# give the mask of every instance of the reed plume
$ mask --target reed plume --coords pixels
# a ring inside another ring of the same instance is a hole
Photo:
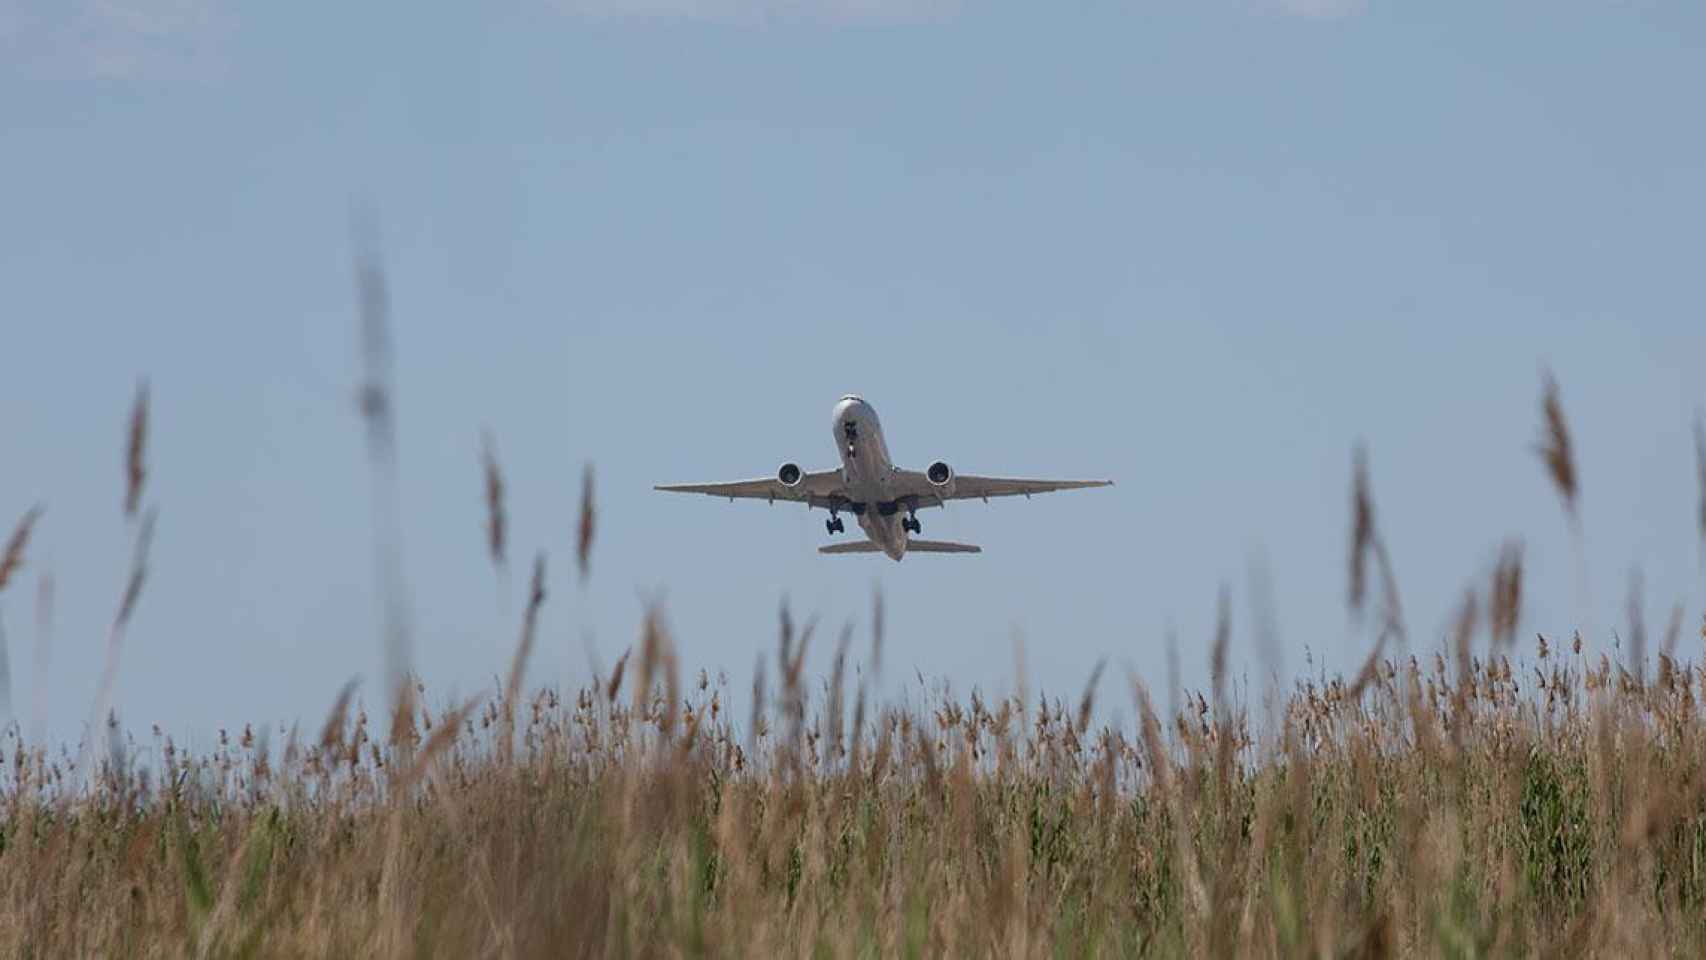
[[[125,455],[126,473],[124,512],[126,517],[134,517],[139,507],[147,474],[146,463],[146,450],[148,426],[149,394],[149,383],[144,379],[138,385],[129,422]]]
[[[592,463],[587,463],[583,471],[582,486],[576,542],[576,555],[581,582],[584,583],[590,572],[590,558],[595,530],[596,512],[594,504],[594,473]]]
[[[1579,493],[1579,481],[1572,441],[1560,398],[1558,383],[1550,371],[1545,371],[1544,376],[1542,407],[1544,439],[1536,449],[1544,463],[1547,473],[1573,522],[1578,520],[1577,504]]]
[[[26,549],[35,526],[45,511],[45,507],[37,504],[25,512],[16,525],[0,555],[0,591],[4,589],[13,577],[23,566]]]
[[[482,431],[481,456],[487,514],[487,544],[492,563],[501,575],[507,565],[506,547],[507,525],[504,503],[505,486],[495,449],[495,442],[489,430]]]

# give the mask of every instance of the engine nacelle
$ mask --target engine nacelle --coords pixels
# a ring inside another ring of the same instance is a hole
[[[948,463],[938,460],[929,465],[926,471],[926,477],[938,494],[945,497],[952,494],[956,476],[952,468]]]
[[[792,462],[786,462],[779,467],[777,474],[777,480],[784,486],[790,488],[798,487],[803,477],[803,472],[797,464]]]

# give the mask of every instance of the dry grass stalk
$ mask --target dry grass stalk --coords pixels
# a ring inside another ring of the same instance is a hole
[[[1349,573],[1348,602],[1352,611],[1359,612],[1363,609],[1367,587],[1366,560],[1376,541],[1372,500],[1369,490],[1366,449],[1360,443],[1353,452],[1352,529],[1348,559]]]
[[[1672,614],[1667,626],[1661,651],[1666,657],[1674,659],[1681,634],[1685,612],[1683,604],[1679,602],[1673,605]]]
[[[1516,631],[1521,617],[1523,545],[1520,540],[1513,539],[1504,544],[1492,576],[1492,583],[1489,591],[1490,615],[1495,648],[1506,649],[1514,645]]]
[[[481,701],[481,697],[477,696],[469,699],[443,717],[437,728],[414,757],[412,763],[397,781],[400,790],[406,793],[419,783],[429,770],[434,760],[451,748],[461,734],[468,718]]]
[[[853,625],[849,623],[844,625],[838,641],[827,691],[827,701],[823,718],[827,726],[831,759],[838,761],[843,755],[845,743],[844,738],[845,680],[847,664],[847,655],[853,635]]]
[[[392,403],[392,342],[389,323],[389,296],[383,267],[375,250],[371,223],[364,223],[361,227],[356,265],[358,308],[364,377],[359,393],[359,406],[368,430],[369,455],[375,460],[388,460],[393,456],[395,441],[394,413]]]
[[[134,517],[139,507],[146,477],[146,443],[148,426],[149,384],[144,380],[139,383],[134,401],[127,434],[126,455],[126,494],[124,502],[124,512],[127,517]]]
[[[389,312],[389,297],[384,270],[377,253],[376,228],[370,217],[357,222],[356,282],[364,377],[359,394],[372,474],[375,521],[374,545],[383,613],[381,648],[386,667],[391,709],[390,740],[409,746],[415,741],[412,653],[405,606],[396,450],[396,433],[392,370],[394,362]]]
[[[590,556],[595,532],[596,512],[594,504],[594,472],[592,464],[587,463],[583,472],[582,486],[576,542],[576,555],[581,582],[584,584],[590,572]]]
[[[1169,623],[1164,639],[1168,685],[1168,708],[1170,716],[1177,716],[1181,708],[1181,698],[1182,690],[1180,676],[1181,671],[1177,628]]]
[[[84,740],[77,767],[79,777],[89,776],[94,747],[94,733],[107,710],[119,667],[123,637],[137,605],[147,577],[148,561],[155,527],[156,509],[151,507],[144,516],[136,538],[125,587],[117,610],[110,626],[105,660],[88,725],[89,734]]]
[[[1545,436],[1537,451],[1542,458],[1549,476],[1573,521],[1577,516],[1577,505],[1579,493],[1579,481],[1571,438],[1561,403],[1558,385],[1551,372],[1547,371],[1544,376],[1542,407]]]
[[[632,650],[624,650],[624,652],[615,664],[605,692],[607,701],[614,703],[623,683],[625,668]]]
[[[882,656],[886,627],[884,598],[880,583],[873,584],[871,665],[874,673],[881,676]]]
[[[487,517],[487,537],[489,553],[495,568],[501,573],[507,566],[506,544],[507,540],[507,523],[504,504],[504,482],[491,432],[482,430],[481,456]]]
[[[347,722],[348,709],[359,683],[359,677],[353,677],[341,687],[328,714],[319,738],[319,745],[323,751],[333,751],[343,744],[343,732]]]
[[[43,572],[38,578],[35,602],[35,617],[36,639],[34,661],[34,675],[36,679],[32,709],[32,721],[29,743],[42,744],[45,729],[49,686],[46,680],[52,649],[55,582],[51,573]]]
[[[506,726],[510,732],[506,732],[503,748],[507,754],[513,746],[514,711],[526,665],[535,642],[539,614],[546,596],[544,585],[545,579],[545,553],[536,555],[522,632],[515,651],[505,687],[502,708]]]
[[[1702,546],[1706,548],[1706,412],[1697,413],[1694,423],[1694,435],[1699,493],[1698,523]]]
[[[45,507],[38,504],[27,511],[19,520],[0,555],[0,591],[4,589],[16,573],[23,566],[25,551],[35,526],[45,511]]]
[[[1093,709],[1096,689],[1107,663],[1105,655],[1097,661],[1091,672],[1081,697],[1077,714],[1076,727],[1079,734],[1083,735],[1088,729]]]
[[[1452,693],[1452,732],[1454,745],[1461,751],[1466,725],[1468,708],[1471,703],[1471,683],[1475,676],[1472,649],[1473,638],[1477,628],[1479,613],[1478,599],[1474,590],[1469,588],[1465,594],[1453,632],[1455,656],[1457,667],[1457,682]]]
[[[760,653],[756,660],[753,677],[753,685],[750,703],[750,717],[747,731],[746,746],[747,752],[756,758],[759,750],[759,739],[765,733],[764,724],[765,711],[768,709],[766,683],[766,658]]]
[[[1638,567],[1631,572],[1626,608],[1630,623],[1630,643],[1634,677],[1637,683],[1645,684],[1646,629],[1644,616],[1643,587],[1644,579]]]
[[[1218,596],[1215,634],[1210,657],[1211,683],[1215,694],[1217,711],[1224,713],[1228,707],[1225,687],[1231,634],[1231,603],[1230,588],[1223,583]]]
[[[148,573],[148,560],[154,533],[157,508],[151,508],[144,516],[133,550],[133,555],[124,592],[114,622],[115,629],[121,629],[130,619],[135,609]]]
[[[1365,659],[1354,679],[1347,695],[1350,700],[1355,701],[1359,699],[1368,686],[1378,678],[1381,660],[1391,631],[1383,629],[1379,634],[1375,645]]]
[[[1378,532],[1368,473],[1366,448],[1359,443],[1353,451],[1352,526],[1349,555],[1349,606],[1354,614],[1360,615],[1364,608],[1367,590],[1367,564],[1370,557],[1374,560],[1381,584],[1382,622],[1378,650],[1383,648],[1388,634],[1407,646],[1408,637],[1404,622],[1395,573],[1384,541]]]

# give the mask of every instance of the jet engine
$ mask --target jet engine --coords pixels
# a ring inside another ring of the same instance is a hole
[[[802,479],[803,475],[801,468],[793,462],[786,462],[779,467],[777,474],[777,479],[784,487],[793,488],[798,486]]]
[[[935,489],[936,494],[945,497],[951,495],[954,488],[955,474],[951,466],[945,462],[939,460],[932,463],[926,470],[926,477]]]

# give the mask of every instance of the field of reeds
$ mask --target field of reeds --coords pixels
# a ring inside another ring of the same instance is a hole
[[[731,717],[732,681],[683,669],[661,609],[647,615],[628,654],[582,690],[528,689],[524,675],[544,592],[544,556],[537,557],[506,681],[486,695],[437,711],[409,674],[408,635],[392,620],[381,638],[394,671],[382,714],[370,716],[345,686],[320,728],[275,744],[244,727],[206,755],[188,756],[163,734],[142,747],[105,720],[124,628],[145,587],[150,516],[146,510],[147,389],[133,412],[124,496],[137,545],[90,728],[107,732],[69,753],[11,738],[0,780],[0,954],[8,957],[251,956],[1122,956],[1397,957],[1706,956],[1706,667],[1678,656],[1687,624],[1679,607],[1648,654],[1645,626],[1632,623],[1627,663],[1584,653],[1580,637],[1517,637],[1523,576],[1521,544],[1510,543],[1490,577],[1466,594],[1446,651],[1414,655],[1360,453],[1352,462],[1346,599],[1380,639],[1356,675],[1272,690],[1264,707],[1232,696],[1227,685],[1230,614],[1223,599],[1208,691],[1155,696],[1138,678],[1093,676],[1072,699],[946,697],[907,706],[874,702],[855,661],[880,666],[884,629],[880,595],[866,628],[829,638],[782,611],[775,653],[739,691],[752,709]],[[388,341],[383,279],[371,264],[360,271],[369,378],[362,395],[374,468],[381,594],[395,585]],[[1556,385],[1541,393],[1538,481],[1551,484],[1570,523],[1578,508],[1574,450]],[[484,457],[491,560],[508,564],[503,472],[490,442]],[[0,555],[0,591],[19,580],[40,510],[27,512]],[[585,576],[596,513],[588,470],[574,555]],[[1097,697],[1127,698],[1138,721],[1127,729],[1093,723]],[[815,643],[836,650],[830,677],[805,676],[805,656]],[[1706,437],[1697,437],[1702,475],[1702,535],[1706,537]]]

